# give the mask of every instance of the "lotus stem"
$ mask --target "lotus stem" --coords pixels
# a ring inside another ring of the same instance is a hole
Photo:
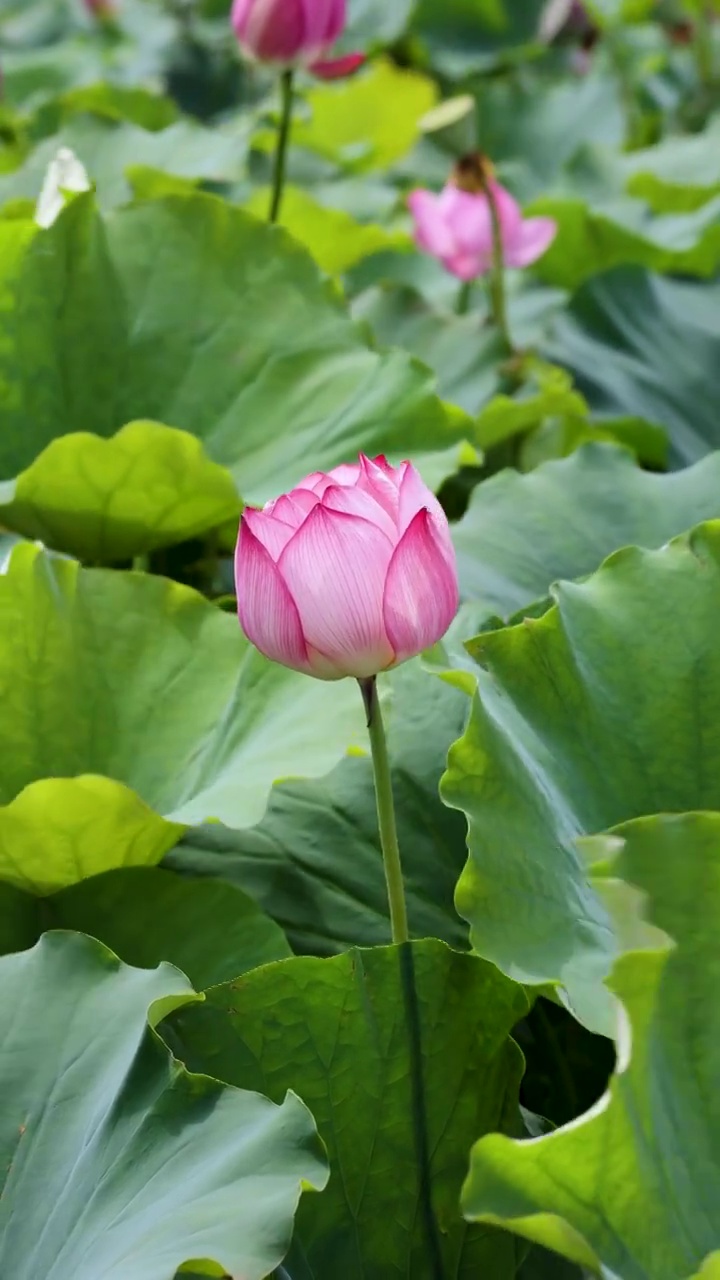
[[[281,115],[279,132],[275,154],[272,196],[269,217],[270,223],[277,223],[280,214],[286,178],[287,159],[292,117],[294,72],[288,69],[281,75]]]
[[[390,766],[385,732],[377,687],[377,678],[373,676],[359,681],[366,710],[372,757],[378,819],[392,929],[392,940],[396,945],[409,941],[407,912],[400,853],[397,832]]]

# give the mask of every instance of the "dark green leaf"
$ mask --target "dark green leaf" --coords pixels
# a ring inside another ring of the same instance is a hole
[[[352,944],[370,946],[387,942],[390,936],[386,888],[379,845],[371,762],[356,756],[343,761],[330,775],[316,782],[292,782],[274,786],[263,822],[250,830],[228,832],[215,824],[194,828],[168,856],[166,864],[187,875],[227,879],[245,889],[285,929],[295,950],[327,956]],[[418,661],[396,670],[386,682],[389,689],[386,705],[395,797],[411,926],[415,935],[434,935],[461,949],[467,946],[467,932],[452,906],[454,888],[465,857],[464,822],[440,802],[437,789],[449,746],[464,726],[468,702],[463,694],[424,672]]]
[[[0,885],[0,954],[32,947],[43,932],[51,928],[76,930],[96,937],[128,964],[153,968],[165,959],[185,972],[198,989],[222,982],[260,965],[291,954],[281,930],[244,894],[232,885],[208,882],[192,883],[159,868],[145,867],[106,872],[43,899],[21,893],[9,885]]]
[[[169,1021],[169,1041],[193,1068],[211,1072],[235,1084],[281,1099],[292,1086],[312,1109],[329,1153],[332,1180],[326,1193],[301,1208],[288,1268],[292,1276],[391,1279],[400,1274],[431,1280],[437,1275],[423,1213],[399,948],[372,949],[325,960],[300,957],[269,966],[209,992],[202,1008],[180,1012]],[[515,1274],[515,1250],[510,1236],[464,1229],[456,1205],[466,1166],[468,1134],[478,1130],[517,1130],[517,1091],[522,1058],[507,1035],[527,1005],[522,990],[474,957],[458,955],[437,942],[420,942],[412,947],[423,1046],[424,1100],[435,1212],[446,1274],[464,1280],[485,1272],[496,1280],[509,1280]]]
[[[505,56],[510,56],[535,40],[545,0],[527,0],[521,5],[513,4],[513,0],[418,0],[413,21],[413,29],[428,43],[433,63],[444,75],[460,78],[472,72],[490,68]]]
[[[720,443],[714,377],[720,355],[720,343],[716,322],[720,285],[663,279],[636,268],[622,268],[599,277],[580,288],[567,314],[556,319],[552,343],[548,344],[549,355],[570,369],[591,406],[599,412],[636,416],[663,425],[669,433],[673,461],[681,466],[695,461]]]

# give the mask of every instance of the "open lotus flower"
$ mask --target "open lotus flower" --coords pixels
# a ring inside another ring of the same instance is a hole
[[[235,563],[239,619],[247,636],[261,652],[274,661],[327,681],[349,676],[364,679],[407,660],[441,638],[458,610],[458,588],[455,556],[444,511],[408,461],[395,468],[382,457],[371,460],[361,455],[359,462],[308,476],[291,492],[268,503],[262,510],[246,508],[241,521]]]
[[[361,54],[349,54],[329,61],[326,56],[343,32],[347,20],[346,0],[234,0],[231,13],[231,22],[242,51],[251,60],[284,68],[303,66],[326,80],[348,75],[358,67],[365,58]]]
[[[414,221],[416,243],[420,248],[440,260],[445,268],[462,281],[471,281],[488,272],[492,266],[493,248],[493,225],[489,200],[486,193],[463,190],[450,182],[439,195],[426,190],[417,190],[411,193],[408,202]],[[492,179],[488,185],[497,208],[505,265],[509,267],[526,267],[543,255],[557,233],[557,223],[550,217],[524,218],[517,203],[508,191]]]

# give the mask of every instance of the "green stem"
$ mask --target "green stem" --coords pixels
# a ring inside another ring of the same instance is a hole
[[[489,284],[492,318],[510,353],[515,350],[510,333],[507,310],[504,253],[502,239],[502,230],[497,202],[490,182],[486,180],[484,184],[484,192],[487,198],[490,210],[492,227],[492,261]]]
[[[456,305],[456,314],[462,316],[468,313],[470,305],[472,286],[472,281],[466,281],[461,284],[458,294]]]
[[[424,1079],[421,1020],[414,966],[413,945],[409,939],[407,914],[394,808],[391,773],[385,734],[377,688],[377,680],[375,676],[358,680],[366,709],[372,756],[379,825],[392,927],[392,940],[397,945],[410,1061],[412,1119],[417,1168],[420,1209],[425,1227],[430,1274],[434,1280],[445,1280],[440,1235],[432,1201],[432,1181]]]
[[[695,55],[700,83],[705,89],[712,88],[714,81],[714,55],[712,10],[702,3],[698,8],[695,19],[694,42]]]
[[[150,558],[149,554],[145,553],[143,554],[139,554],[134,557],[132,563],[132,567],[134,571],[147,573],[150,572]]]
[[[611,26],[605,33],[604,40],[618,84],[625,120],[625,147],[631,151],[640,141],[640,124],[636,89],[631,58],[625,42],[622,26]]]
[[[392,939],[395,944],[406,943],[409,938],[408,924],[402,870],[396,824],[391,773],[385,733],[377,689],[377,680],[374,676],[359,680],[366,711],[372,758],[380,838],[383,857],[392,929]]]
[[[412,1092],[412,1115],[419,1183],[419,1199],[425,1227],[428,1249],[428,1261],[433,1280],[443,1280],[445,1275],[439,1231],[432,1200],[432,1179],[428,1135],[427,1112],[423,1074],[423,1054],[420,1010],[416,985],[412,944],[406,940],[399,949],[400,972],[409,1042]]]
[[[293,106],[293,87],[294,73],[290,68],[281,75],[281,120],[275,156],[272,197],[269,218],[270,223],[277,223],[280,212],[286,176],[287,159]]]

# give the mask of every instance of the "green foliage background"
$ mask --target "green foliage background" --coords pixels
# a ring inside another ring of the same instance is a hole
[[[79,0],[0,0],[0,1155],[0,1271],[21,1280],[197,1280],[201,1277],[296,1280],[711,1280],[720,1273],[717,981],[720,907],[720,571],[720,16],[713,0],[598,0],[549,33],[542,0],[352,0],[340,50],[368,54],[355,77],[328,83],[299,73],[281,225],[267,225],[280,101],[273,72],[241,61],[223,0],[120,0],[102,22]],[[362,705],[352,681],[328,686],[275,666],[253,651],[234,618],[232,553],[240,512],[362,452],[414,461],[449,513],[458,560],[461,612],[439,646],[381,679],[413,943],[392,948]],[[457,282],[414,246],[407,193],[446,183],[459,143],[426,123],[437,104],[464,94],[471,105],[475,139],[527,213],[553,216],[558,236],[539,262],[507,278],[512,359],[493,326],[483,280],[459,303]],[[60,147],[74,151],[90,178],[47,229],[34,216],[45,174]]]

